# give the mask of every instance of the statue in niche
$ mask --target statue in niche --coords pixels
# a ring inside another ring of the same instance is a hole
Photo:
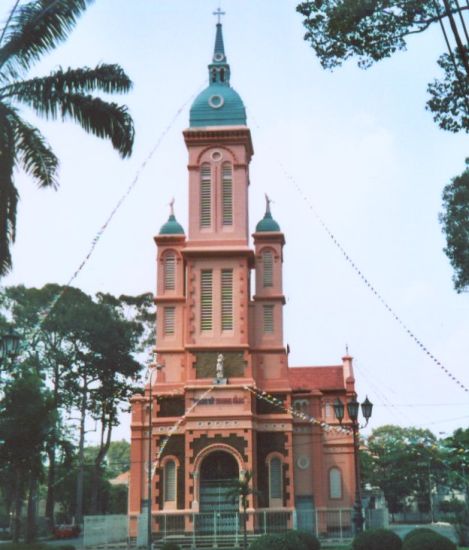
[[[216,379],[219,380],[223,380],[224,378],[224,358],[223,354],[219,353],[217,358],[216,371]]]

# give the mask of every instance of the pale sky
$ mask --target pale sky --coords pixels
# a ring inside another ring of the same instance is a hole
[[[402,319],[451,372],[469,387],[469,297],[453,291],[450,265],[443,251],[444,241],[438,220],[443,186],[463,171],[468,137],[440,131],[425,108],[427,83],[440,74],[435,61],[444,50],[443,38],[438,27],[412,38],[407,52],[401,52],[363,72],[352,61],[333,73],[324,71],[303,37],[301,18],[295,11],[297,0],[222,0],[225,47],[232,74],[231,83],[245,102],[255,150],[251,166],[250,211],[251,232],[264,212],[264,192],[272,196],[272,213],[286,235],[284,263],[285,340],[290,346],[290,366],[339,364],[347,343],[354,362],[360,401],[367,395],[375,405],[370,428],[389,423],[427,427],[437,434],[469,425],[469,397],[418,348],[353,271],[314,217],[297,187],[306,195],[349,255]],[[135,149],[131,160],[121,160],[109,144],[87,135],[77,125],[37,122],[61,159],[60,191],[41,191],[22,173],[16,179],[21,195],[13,271],[1,284],[39,286],[52,282],[66,284],[88,251],[93,239],[180,108],[205,85],[215,37],[215,0],[97,0],[82,18],[69,40],[35,67],[34,74],[44,74],[58,67],[93,66],[101,62],[120,62],[135,84],[131,93],[113,100],[127,103],[136,123]],[[177,218],[187,230],[187,155],[181,132],[188,126],[190,101],[170,128],[130,194],[105,231],[91,258],[73,284],[90,293],[100,291],[133,294],[155,290],[155,235],[168,216],[168,202],[175,196]],[[128,437],[129,417],[125,417],[114,438]],[[0,14],[3,18],[12,0],[2,0]]]

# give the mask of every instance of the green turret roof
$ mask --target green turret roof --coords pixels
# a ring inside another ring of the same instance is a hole
[[[161,235],[165,235],[184,234],[184,230],[183,228],[176,219],[174,214],[172,212],[169,217],[167,222],[161,227],[159,234]]]
[[[209,71],[209,86],[199,94],[192,104],[190,112],[190,127],[220,126],[227,125],[246,125],[246,114],[244,105],[239,95],[230,85],[230,67],[227,62],[224,47],[221,22],[216,24],[216,34],[214,50],[212,62],[208,67]]]
[[[280,232],[281,230],[279,225],[273,218],[271,213],[270,206],[271,201],[266,194],[266,211],[264,217],[260,220],[256,226],[256,232]]]

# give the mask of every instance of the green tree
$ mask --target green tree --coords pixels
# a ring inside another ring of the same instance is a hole
[[[307,30],[305,38],[311,45],[324,68],[333,69],[351,58],[357,58],[359,67],[366,69],[376,62],[391,56],[397,51],[406,49],[408,36],[424,32],[433,25],[438,25],[442,22],[448,22],[455,44],[454,51],[442,54],[438,62],[444,73],[443,80],[433,82],[428,89],[431,97],[426,106],[433,112],[435,121],[444,129],[452,131],[469,130],[469,50],[460,35],[456,21],[456,17],[462,17],[469,8],[451,0],[312,0],[299,3],[296,10],[304,16],[304,25]]]
[[[454,178],[443,190],[443,211],[440,215],[440,219],[446,239],[446,246],[444,251],[449,259],[454,271],[453,278],[454,286],[457,292],[461,292],[469,290],[469,159],[466,160],[467,166],[465,170],[461,175]]]
[[[26,3],[16,0],[0,34],[0,275],[6,274],[12,265],[10,248],[15,239],[17,205],[19,196],[14,183],[14,170],[20,167],[33,178],[40,187],[57,187],[58,160],[41,132],[22,117],[20,106],[25,106],[47,119],[69,119],[75,121],[87,132],[102,138],[110,139],[114,148],[125,158],[131,154],[134,136],[133,121],[126,108],[93,95],[91,92],[120,93],[129,91],[133,83],[118,64],[101,64],[94,68],[58,68],[48,76],[25,79],[26,73],[40,58],[63,42],[74,27],[78,19],[94,0],[31,0]]]
[[[431,492],[434,483],[442,477],[442,467],[435,436],[428,430],[387,425],[378,428],[373,431],[367,441],[366,452],[368,456],[364,464],[364,471],[365,481],[382,490],[387,501],[390,512],[395,513],[401,511],[406,497],[415,497],[422,511],[429,511]]]
[[[54,411],[50,393],[45,389],[43,380],[35,371],[23,365],[17,369],[16,373],[5,385],[3,398],[0,402],[0,463],[6,465],[13,477],[14,488],[13,493],[13,539],[16,543],[19,538],[20,520],[23,497],[27,492],[28,500],[26,539],[27,543],[35,538],[35,504],[37,485],[43,470],[43,459],[46,447],[46,443],[53,423]]]

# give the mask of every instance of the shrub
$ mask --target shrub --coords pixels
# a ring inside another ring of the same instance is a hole
[[[263,535],[251,543],[248,550],[285,550],[285,543],[284,536],[274,535]],[[288,550],[291,548],[288,546]],[[302,550],[300,545],[300,550]]]
[[[407,533],[403,539],[403,543],[407,541],[414,536],[427,533],[428,534],[434,534],[437,532],[430,528],[416,528]]]
[[[399,536],[391,530],[383,529],[372,529],[358,534],[354,539],[352,545],[352,550],[401,550],[402,542]]]
[[[177,544],[173,542],[165,542],[161,548],[161,550],[180,550],[180,546]]]
[[[297,533],[299,537],[305,546],[306,550],[320,550],[320,542],[315,536],[308,532],[299,530]]]
[[[58,547],[58,550],[76,550],[74,545],[68,544],[63,544]]]
[[[408,539],[403,545],[402,550],[457,550],[456,545],[449,539],[437,533],[434,532],[430,533],[424,533],[416,534]]]

